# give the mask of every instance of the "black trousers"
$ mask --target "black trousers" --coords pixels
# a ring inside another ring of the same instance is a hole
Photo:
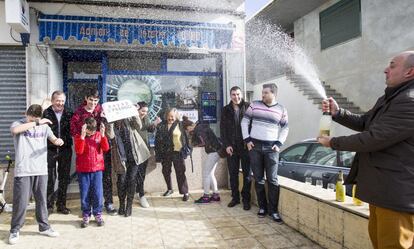
[[[147,167],[148,163],[148,160],[147,160],[139,165],[138,166],[138,170],[136,178],[137,183],[136,186],[136,193],[138,193],[140,197],[144,196],[145,194],[144,188],[144,184],[146,172]]]
[[[61,208],[66,207],[67,189],[70,182],[71,159],[72,157],[72,147],[62,147],[58,150],[48,150],[47,158],[48,162],[48,171],[47,194],[47,208],[53,208],[56,201],[56,207]],[[58,179],[58,190],[55,192],[54,190],[56,179]]]
[[[247,150],[244,154],[243,152],[237,154],[233,154],[232,156],[227,157],[228,169],[229,174],[230,178],[230,185],[232,193],[232,199],[236,201],[240,201],[239,181],[239,177],[240,163],[242,168],[243,180],[243,185],[241,194],[243,203],[250,203],[251,197],[251,183],[252,179],[251,172],[249,156]]]
[[[162,164],[162,171],[168,190],[172,190],[172,182],[171,177],[172,169],[172,165],[174,165],[179,192],[181,194],[187,194],[188,192],[188,185],[185,173],[186,169],[185,163],[184,159],[180,156],[179,152],[173,152],[166,156],[168,157],[163,159]]]
[[[118,174],[117,182],[118,194],[119,199],[120,203],[124,203],[126,198],[130,201],[132,201],[133,200],[136,188],[137,180],[137,175],[139,171],[140,166],[135,164],[136,163],[127,162],[127,166],[126,164],[127,169],[126,174]]]
[[[103,183],[104,206],[107,207],[112,204],[113,204],[113,200],[112,183],[112,171],[111,158],[111,154],[109,150],[105,155],[104,153],[104,159],[105,169],[103,173],[103,179],[102,177]]]

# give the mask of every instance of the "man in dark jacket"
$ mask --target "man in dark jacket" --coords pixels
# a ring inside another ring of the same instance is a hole
[[[52,131],[57,138],[61,138],[64,142],[64,146],[57,146],[48,140],[48,151],[47,155],[48,167],[47,206],[50,215],[53,211],[54,205],[56,199],[57,213],[70,214],[70,210],[66,206],[66,195],[68,186],[70,182],[70,175],[72,152],[72,138],[70,134],[70,120],[73,114],[71,110],[64,106],[66,97],[63,91],[54,91],[51,97],[52,105],[43,112],[43,118],[49,119],[52,123],[50,126]],[[58,176],[58,190],[56,195],[54,189],[57,176]]]
[[[221,113],[220,128],[221,138],[226,149],[228,155],[227,159],[228,169],[232,194],[232,199],[228,205],[228,207],[233,207],[240,203],[239,180],[238,175],[239,177],[240,161],[242,166],[243,176],[243,186],[241,196],[242,194],[243,206],[244,210],[249,210],[251,206],[250,205],[251,193],[250,195],[251,183],[251,171],[249,163],[248,152],[242,137],[241,126],[240,124],[246,109],[249,107],[249,103],[245,102],[242,98],[242,93],[240,87],[235,86],[230,89],[230,95],[231,99],[230,103],[223,108]]]
[[[374,107],[365,114],[361,115],[356,115],[338,107],[337,103],[331,98],[323,101],[323,111],[330,110],[335,121],[349,128],[360,132],[354,135],[330,138],[325,136],[319,138],[319,142],[325,146],[338,150],[351,151],[357,151],[350,173],[345,182],[347,184],[357,184],[357,191],[356,196],[370,205],[369,232],[374,248],[411,248],[414,237],[414,121],[414,51],[406,51],[393,58],[385,71],[387,87],[383,96],[378,99]]]

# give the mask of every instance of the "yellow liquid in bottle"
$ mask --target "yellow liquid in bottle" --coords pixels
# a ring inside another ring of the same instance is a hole
[[[343,185],[343,181],[344,177],[343,176],[343,172],[341,171],[339,171],[338,178],[336,184],[336,201],[340,202],[344,202],[345,200],[345,186]]]
[[[363,205],[363,202],[357,198],[355,197],[356,189],[356,185],[353,185],[352,192],[353,204],[357,206],[359,206]]]
[[[318,135],[322,136],[325,135],[326,136],[330,136],[330,130],[320,130],[320,134]]]
[[[342,184],[343,183],[338,181],[336,184],[336,201],[340,202],[344,202],[345,200],[345,186]]]
[[[320,120],[319,129],[319,136],[325,135],[326,136],[330,136],[330,132],[331,128],[332,118],[330,114],[326,113],[324,113],[321,118]]]

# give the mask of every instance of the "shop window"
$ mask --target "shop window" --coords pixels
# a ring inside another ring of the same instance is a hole
[[[217,58],[213,57],[204,57],[206,58],[190,59],[176,59],[178,58],[167,59],[167,70],[169,71],[190,72],[217,72]]]
[[[107,84],[107,95],[108,101],[122,100],[127,99],[134,103],[141,101],[146,101],[149,105],[149,113],[150,119],[154,120],[157,115],[163,119],[165,111],[169,108],[177,108],[180,114],[188,116],[193,121],[207,121],[212,124],[211,128],[218,133],[218,125],[221,108],[221,97],[220,78],[216,76],[190,76],[168,75],[108,75],[106,80]]]
[[[320,19],[320,33],[321,49],[325,49],[330,47],[347,41],[354,38],[361,36],[361,13],[360,0],[342,0],[328,8],[320,13],[319,17]]]
[[[99,75],[101,75],[101,62],[81,62],[78,61],[74,62],[69,62],[67,66],[68,74],[68,79],[98,79]]]

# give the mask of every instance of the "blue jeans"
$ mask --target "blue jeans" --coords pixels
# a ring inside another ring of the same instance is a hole
[[[90,216],[92,212],[94,216],[102,213],[103,205],[103,197],[102,174],[102,170],[97,172],[83,173],[78,173],[78,178],[80,194],[81,202],[81,209],[84,215]]]
[[[269,211],[269,213],[278,213],[279,191],[278,177],[277,175],[278,167],[279,153],[272,150],[270,145],[264,145],[255,140],[253,149],[249,151],[250,163],[252,171],[254,176],[256,193],[258,201],[259,208]],[[268,196],[269,203],[267,202],[264,183],[265,185],[266,179],[268,186]],[[266,178],[264,177],[266,172]]]

